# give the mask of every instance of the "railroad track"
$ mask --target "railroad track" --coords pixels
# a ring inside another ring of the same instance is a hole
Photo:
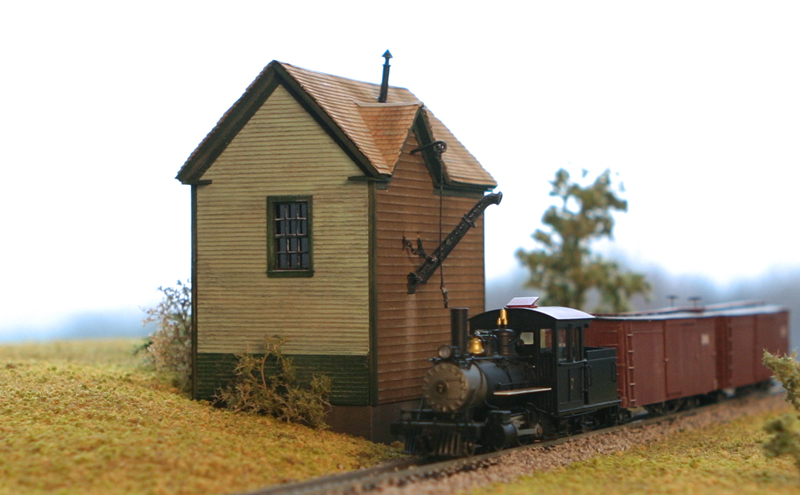
[[[738,403],[775,395],[775,392],[758,392],[721,402],[671,414],[652,418],[635,419],[625,424],[547,441],[539,442],[503,450],[474,456],[443,461],[428,461],[417,458],[398,461],[367,469],[265,488],[245,493],[240,495],[307,495],[365,493],[383,486],[400,486],[424,480],[436,479],[451,476],[457,473],[484,469],[499,463],[503,457],[519,451],[552,447],[585,438],[612,433],[626,428],[642,428],[650,425],[673,422],[681,418],[711,411],[717,408],[729,407]]]

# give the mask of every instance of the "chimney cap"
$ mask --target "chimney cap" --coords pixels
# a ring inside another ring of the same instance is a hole
[[[390,67],[389,60],[392,56],[388,49],[387,49],[383,56],[385,58],[385,62],[383,66],[383,74],[378,101],[380,103],[386,103],[388,96],[388,83]]]

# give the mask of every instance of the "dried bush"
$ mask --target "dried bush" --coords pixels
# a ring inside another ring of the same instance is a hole
[[[258,355],[248,353],[237,355],[238,361],[233,382],[220,390],[216,397],[218,403],[222,403],[230,410],[272,415],[284,421],[303,424],[318,429],[329,428],[323,419],[330,408],[331,381],[327,376],[314,374],[309,383],[302,383],[298,380],[291,358],[284,357],[280,349],[286,340],[280,337],[268,336],[265,340],[266,353]]]
[[[791,356],[776,357],[765,350],[763,361],[781,383],[786,391],[786,401],[795,408],[797,416],[787,415],[769,422],[765,427],[766,431],[773,435],[764,445],[765,454],[769,457],[788,455],[794,459],[796,465],[800,470],[800,428],[798,428],[798,420],[800,420],[800,364],[797,360],[797,351],[793,352]]]
[[[148,338],[140,350],[144,352],[146,362],[155,366],[156,370],[161,373],[171,373],[176,387],[183,391],[188,391],[191,381],[191,285],[189,280],[185,283],[178,281],[176,287],[158,287],[163,296],[161,302],[154,308],[144,309],[147,315],[142,324],[155,323],[156,329]]]

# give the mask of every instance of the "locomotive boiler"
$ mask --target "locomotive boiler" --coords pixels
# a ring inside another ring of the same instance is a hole
[[[422,402],[419,408],[405,411],[400,419],[392,424],[392,433],[405,438],[407,452],[420,455],[439,456],[467,456],[478,450],[494,450],[524,442],[614,423],[620,414],[616,383],[616,351],[611,348],[592,348],[584,346],[584,332],[593,317],[581,311],[560,307],[537,307],[535,298],[515,298],[503,309],[486,312],[468,319],[467,310],[460,307],[451,311],[451,344],[440,347],[423,382]]]

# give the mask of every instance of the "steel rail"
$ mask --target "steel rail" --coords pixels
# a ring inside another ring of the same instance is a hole
[[[366,469],[312,479],[304,481],[273,486],[239,494],[240,495],[303,495],[365,493],[383,486],[400,486],[418,481],[449,476],[457,473],[486,468],[499,463],[501,458],[515,452],[531,449],[552,447],[580,439],[607,434],[630,428],[638,429],[655,424],[671,422],[687,417],[748,401],[763,399],[778,392],[756,392],[687,410],[656,417],[633,420],[623,424],[559,438],[468,457],[440,461],[415,458],[393,462]]]

